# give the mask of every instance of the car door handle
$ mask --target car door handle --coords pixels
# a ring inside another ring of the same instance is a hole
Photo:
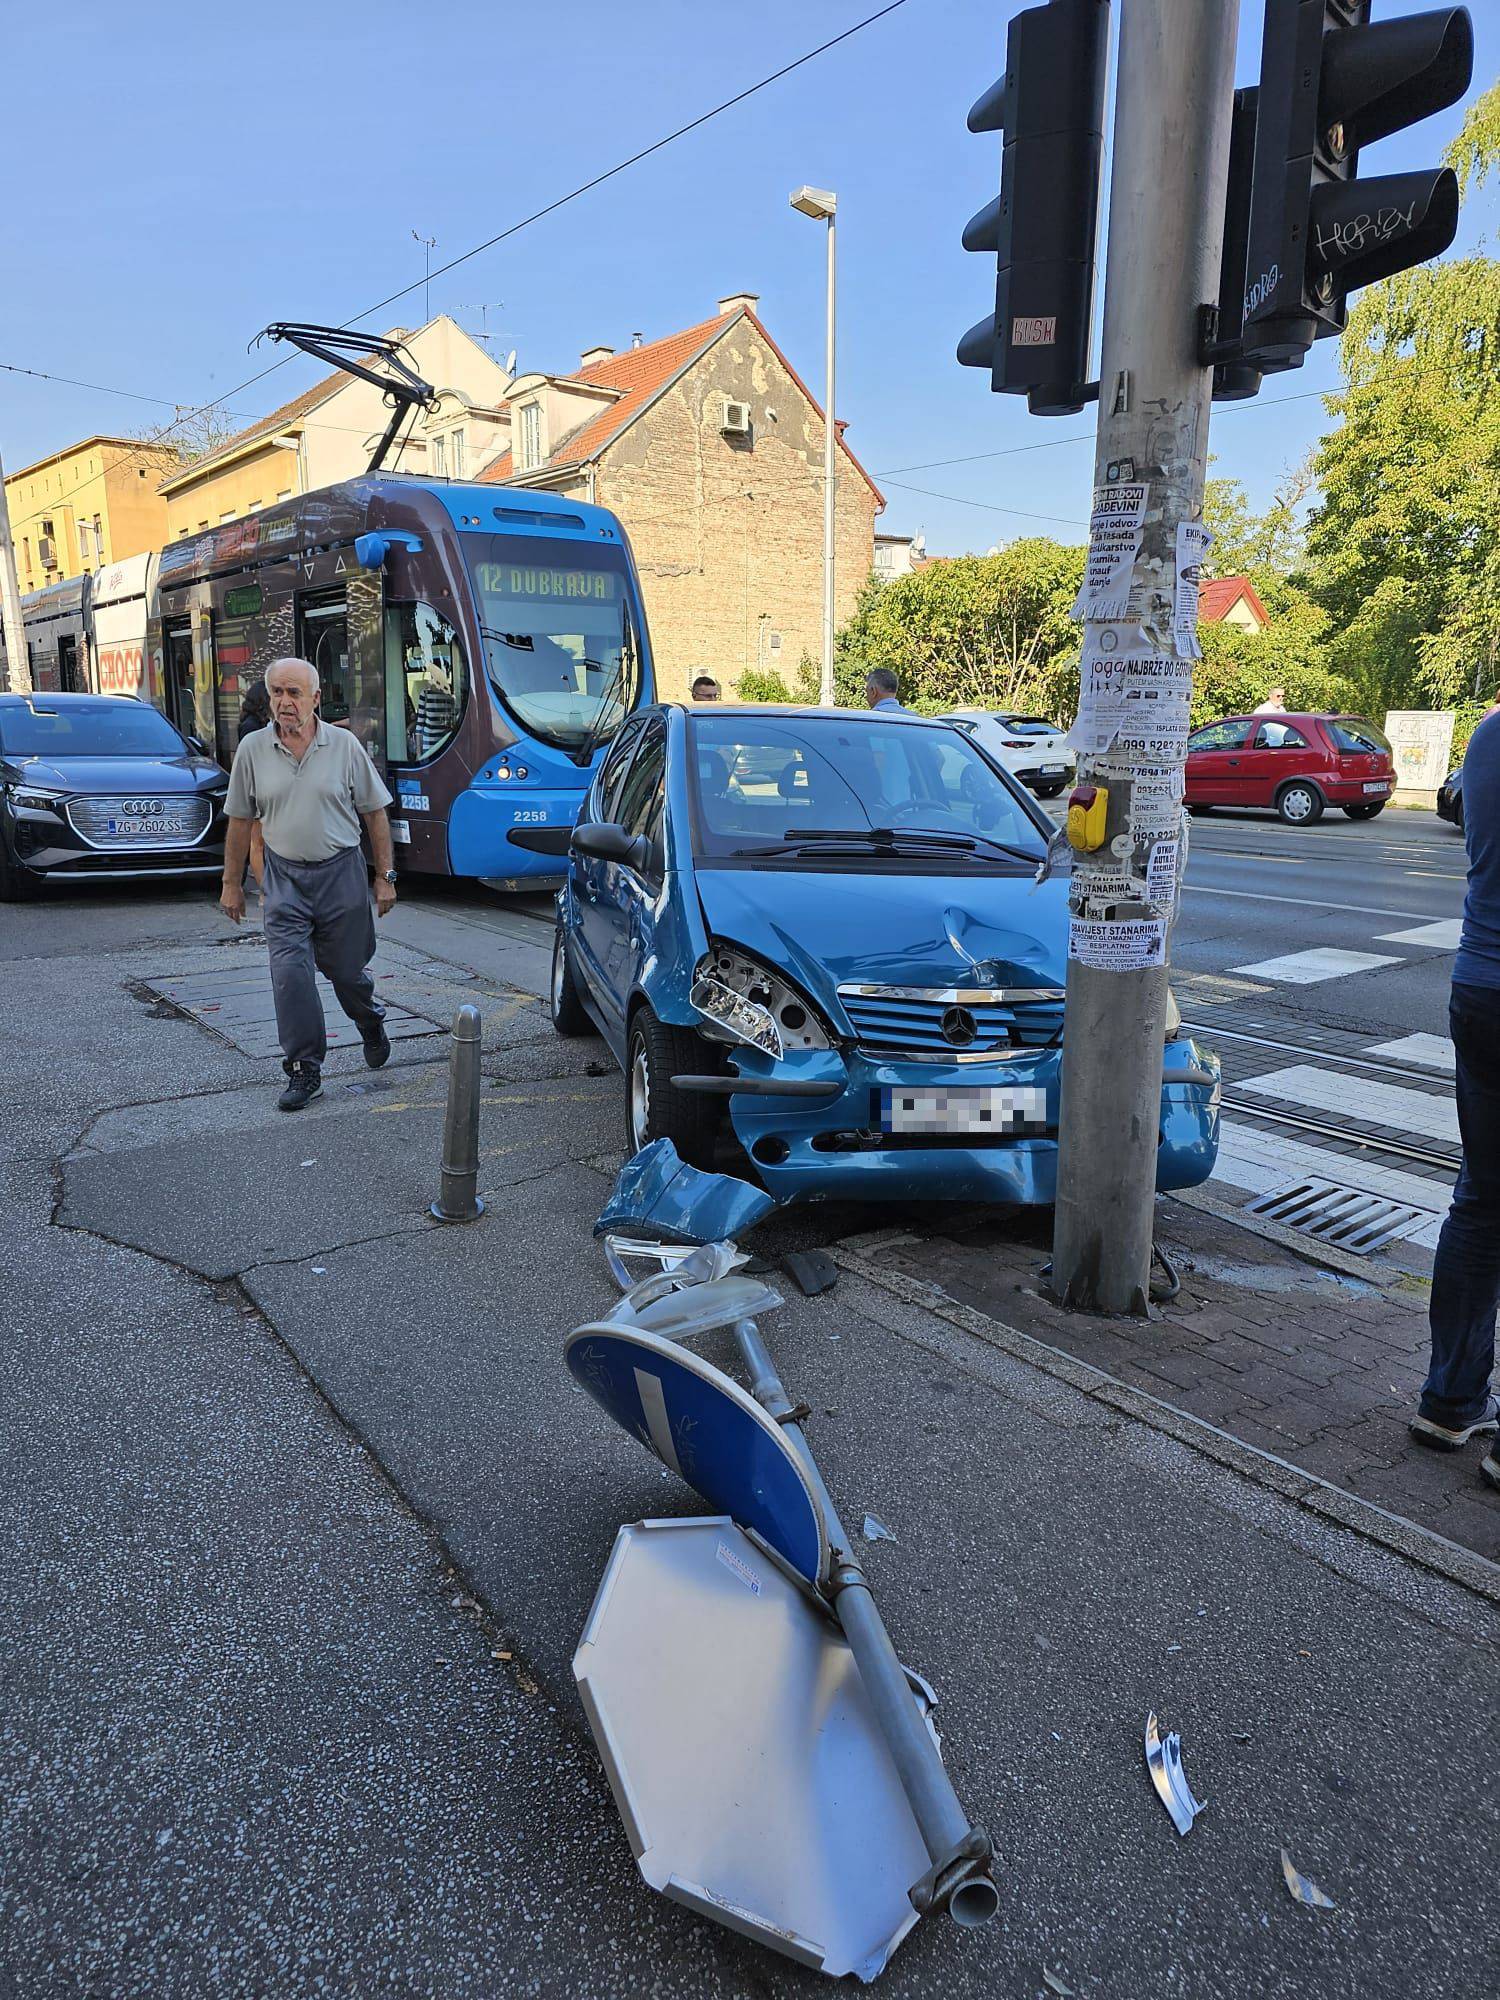
[[[1237,757],[1231,757],[1227,760],[1229,765],[1233,766],[1237,766],[1241,760]]]

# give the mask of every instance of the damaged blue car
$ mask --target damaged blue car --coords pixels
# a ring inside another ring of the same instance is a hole
[[[1043,812],[961,731],[903,713],[661,705],[628,718],[583,804],[558,902],[550,994],[553,1024],[564,1036],[599,1031],[625,1070],[625,1136],[630,1153],[665,1136],[688,1162],[711,1165],[727,1124],[767,1190],[780,1201],[824,1197],[1048,1204],[1054,1200],[1068,923],[1065,881],[1033,879],[1053,828]],[[1174,1008],[1168,1021],[1157,1174],[1161,1190],[1195,1186],[1211,1174],[1218,1146],[1218,1061],[1181,1033]]]

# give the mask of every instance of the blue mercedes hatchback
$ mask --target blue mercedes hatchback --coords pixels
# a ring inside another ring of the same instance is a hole
[[[710,1165],[725,1122],[776,1198],[963,1199],[1042,1205],[1054,1200],[1068,919],[1065,880],[1035,881],[1053,824],[970,738],[946,724],[895,713],[717,706],[644,709],[625,723],[584,802],[558,904],[551,987],[552,1022],[563,1035],[600,1031],[626,1072],[626,1138],[631,1152],[665,1136],[693,1163]],[[1218,1146],[1218,1061],[1179,1033],[1173,1010],[1162,1094],[1158,1187],[1192,1187],[1211,1174]]]

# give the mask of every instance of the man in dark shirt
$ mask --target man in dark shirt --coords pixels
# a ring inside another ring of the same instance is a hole
[[[1500,1426],[1500,1402],[1491,1390],[1500,1281],[1500,714],[1493,709],[1472,736],[1463,764],[1464,820],[1469,870],[1460,946],[1454,963],[1450,1016],[1463,1161],[1436,1252],[1430,1310],[1431,1363],[1411,1432],[1416,1441],[1438,1450],[1455,1451],[1477,1435],[1492,1435]],[[1500,1456],[1491,1442],[1479,1468],[1489,1483],[1500,1490]]]

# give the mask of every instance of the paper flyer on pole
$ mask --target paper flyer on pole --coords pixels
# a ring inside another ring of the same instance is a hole
[[[1195,659],[1201,656],[1197,634],[1199,590],[1202,559],[1215,538],[1202,522],[1179,522],[1176,536],[1176,582],[1173,637],[1179,653]]]
[[[1094,489],[1085,577],[1072,609],[1073,617],[1087,619],[1118,619],[1127,611],[1132,570],[1140,549],[1149,488],[1146,483],[1126,483]]]
[[[1074,916],[1070,919],[1069,958],[1092,969],[1120,971],[1139,970],[1164,963],[1168,923],[1164,916],[1116,921],[1095,920]]]

